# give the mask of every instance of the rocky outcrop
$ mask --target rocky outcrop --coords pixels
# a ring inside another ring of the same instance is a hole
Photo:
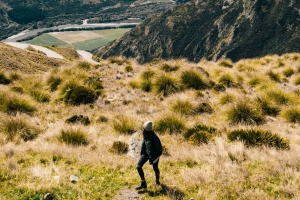
[[[198,62],[202,58],[215,61],[222,57],[226,57],[236,61],[243,58],[250,58],[263,56],[269,54],[280,54],[300,51],[300,2],[293,0],[255,0],[251,1],[241,0],[215,0],[211,1],[203,0],[195,0],[145,20],[142,24],[133,29],[121,38],[110,43],[94,52],[99,56],[105,58],[112,56],[124,56],[130,58],[135,58],[141,63],[149,62],[157,58],[169,59],[178,58],[186,58],[190,61]]]

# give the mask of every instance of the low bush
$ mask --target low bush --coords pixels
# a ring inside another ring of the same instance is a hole
[[[261,124],[265,122],[265,116],[264,116],[262,111],[257,103],[249,99],[240,99],[234,102],[233,102],[229,109],[226,113],[228,119],[231,123],[235,124],[242,123],[240,124],[256,125]]]
[[[172,109],[173,111],[181,114],[188,115],[192,113],[193,111],[193,107],[192,103],[188,100],[184,100],[178,99],[172,104]]]
[[[260,146],[265,145],[270,147],[274,147],[280,149],[290,149],[289,143],[291,143],[286,139],[282,138],[277,134],[272,133],[267,131],[256,129],[238,129],[240,130],[235,130],[230,132],[228,135],[228,139],[231,141],[241,141],[247,146]]]
[[[7,85],[11,83],[11,80],[7,78],[5,74],[2,72],[0,72],[0,84],[5,85]]]
[[[258,97],[257,100],[264,114],[267,115],[274,116],[274,117],[278,115],[280,111],[281,110],[279,106],[278,106],[270,99],[266,96],[260,96],[262,97]]]
[[[110,152],[117,154],[126,154],[128,151],[129,145],[127,143],[120,141],[115,141],[112,146],[109,150],[110,150]]]
[[[165,116],[160,119],[156,122],[155,130],[162,133],[168,133],[170,134],[179,133],[183,132],[186,128],[186,125],[184,120],[180,118],[173,114],[171,114],[166,116]]]
[[[299,108],[295,107],[290,107],[292,108],[287,108],[287,109],[283,111],[282,116],[284,118],[289,122],[294,123],[299,123],[300,125],[300,108],[298,107]]]
[[[87,137],[84,131],[77,127],[69,127],[62,129],[60,132],[59,137],[58,137],[60,141],[65,143],[69,145],[78,146],[83,145],[85,146],[89,144],[88,138]]]
[[[96,91],[86,86],[80,85],[74,82],[70,82],[66,84],[65,84],[61,91],[61,95],[64,102],[72,105],[76,105],[93,103],[98,97]]]
[[[177,80],[169,75],[164,74],[160,76],[155,80],[154,87],[157,94],[162,94],[163,96],[167,96],[171,94],[175,93],[181,90],[181,88]]]
[[[181,67],[177,64],[173,65],[167,63],[163,63],[160,67],[160,69],[166,72],[178,71],[177,70]]]
[[[207,143],[215,137],[218,132],[216,128],[199,124],[201,125],[197,125],[192,128],[191,128],[184,132],[183,136],[186,140],[195,145],[199,145],[203,143]]]
[[[209,88],[210,88],[209,81],[205,80],[203,76],[201,76],[201,74],[193,70],[190,70],[182,72],[181,77],[180,76],[182,84],[187,88],[192,88],[196,90],[203,90]]]
[[[120,115],[122,116],[116,116],[114,120],[113,121],[113,128],[118,132],[124,134],[131,134],[135,132],[135,119],[129,117],[124,115]]]
[[[28,116],[24,115],[17,114],[16,116],[9,116],[1,117],[0,124],[0,131],[5,135],[7,140],[12,141],[16,140],[21,139],[26,142],[34,139],[37,137],[41,130],[37,127],[34,126],[27,120]]]

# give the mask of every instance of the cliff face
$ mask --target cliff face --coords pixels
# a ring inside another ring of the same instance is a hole
[[[300,2],[295,0],[254,0],[250,1],[244,0],[194,0],[176,8],[163,13],[146,20],[140,25],[130,31],[121,38],[108,44],[94,52],[98,56],[105,58],[112,56],[122,56],[135,58],[141,63],[148,62],[155,58],[171,59],[174,58],[186,58],[191,61],[198,62],[202,57],[211,60],[216,60],[222,57],[226,57],[236,61],[243,58],[250,58],[262,56],[269,54],[279,54],[300,51]]]

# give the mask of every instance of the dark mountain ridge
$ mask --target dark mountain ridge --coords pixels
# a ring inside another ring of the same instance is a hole
[[[112,56],[123,56],[131,58],[135,58],[141,63],[145,63],[157,58],[169,59],[182,58],[186,58],[190,61],[198,62],[200,59],[205,58],[211,60],[218,60],[219,58],[226,57],[236,61],[243,58],[251,58],[263,56],[269,54],[280,54],[300,51],[300,32],[299,28],[300,16],[300,2],[293,0],[258,0],[250,1],[238,0],[234,1],[230,0],[194,0],[146,20],[140,25],[130,31],[121,38],[95,51],[98,56],[105,58]]]

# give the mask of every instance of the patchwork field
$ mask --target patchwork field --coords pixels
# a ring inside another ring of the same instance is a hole
[[[120,37],[128,31],[131,30],[128,28],[121,28],[117,29],[112,29],[92,31],[79,31],[59,32],[47,33],[37,37],[31,40],[27,41],[27,43],[37,45],[46,45],[51,46],[49,45],[64,46],[70,46],[75,48],[79,50],[92,50],[100,47]]]

